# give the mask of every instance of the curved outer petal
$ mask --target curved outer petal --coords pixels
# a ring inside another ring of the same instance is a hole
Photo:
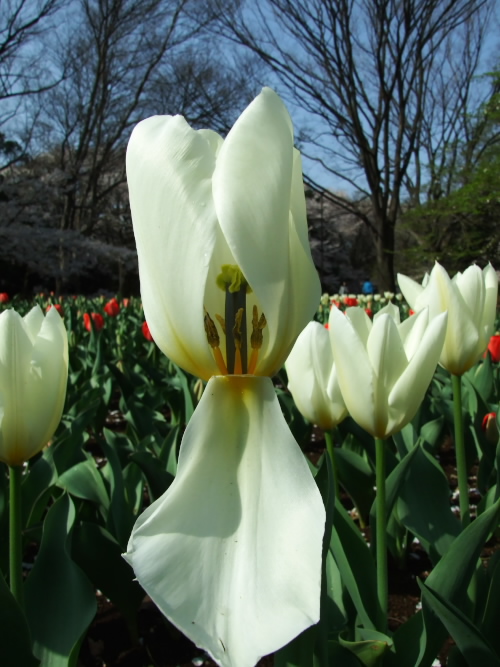
[[[24,319],[12,309],[0,314],[0,459],[11,465],[20,465],[34,455],[46,444],[56,429],[62,414],[66,390],[68,367],[67,337],[63,322],[55,309],[51,309],[45,318],[37,305]]]
[[[388,399],[388,408],[389,416],[386,437],[400,430],[413,419],[422,401],[434,374],[437,366],[446,334],[447,318],[447,313],[442,313],[432,320],[424,331],[419,345],[413,349],[413,353],[406,368],[397,380],[390,392]]]
[[[29,390],[26,395],[26,413],[28,420],[32,443],[40,442],[43,447],[51,438],[60,422],[64,406],[66,394],[68,373],[68,348],[67,333],[62,319],[55,308],[51,308],[46,315],[34,344],[31,361]],[[39,447],[29,455],[34,455]]]
[[[138,252],[141,292],[145,314],[153,338],[163,352],[176,363],[193,374],[207,379],[217,371],[207,340],[203,324],[205,285],[215,243],[218,226],[212,198],[212,179],[219,142],[212,132],[192,130],[182,116],[156,116],[140,122],[133,131],[127,150],[127,175],[134,232]]]
[[[299,159],[293,148],[293,130],[289,115],[281,99],[270,88],[264,88],[260,95],[249,105],[233,126],[219,152],[213,179],[213,194],[218,220],[226,241],[236,261],[254,291],[268,322],[267,328],[268,344],[257,370],[259,375],[271,375],[283,364],[297,336],[313,315],[315,303],[319,302],[320,284],[305,240],[306,232],[305,206],[300,201],[305,198]]]
[[[317,322],[310,322],[299,336],[286,362],[286,368],[289,382],[288,387],[300,412],[311,422],[326,430],[333,429],[346,415],[346,409],[333,368],[333,359],[327,330]],[[332,397],[326,392],[330,389]]]
[[[329,337],[340,388],[348,411],[354,420],[367,431],[372,434],[378,431],[373,407],[375,402],[375,384],[376,380],[363,338],[366,332],[363,319],[353,314],[354,324],[350,319],[334,306],[330,311],[329,324]],[[361,337],[355,326],[358,321],[361,326]],[[353,308],[346,311],[349,315],[353,312],[360,309]]]
[[[422,292],[424,288],[418,283],[412,279],[407,276],[397,273],[397,281],[401,291],[405,299],[411,308],[415,310],[417,300]]]
[[[177,476],[168,491],[142,514],[134,527],[125,556],[132,566],[140,583],[168,618],[199,646],[206,649],[222,667],[251,667],[264,655],[279,648],[318,620],[322,540],[325,514],[320,495],[303,456],[284,420],[270,379],[247,376],[219,376],[211,379],[187,428],[181,446]]]

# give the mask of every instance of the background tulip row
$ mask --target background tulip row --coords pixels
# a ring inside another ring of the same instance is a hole
[[[9,481],[5,465],[0,466],[0,605],[0,621],[4,638],[0,644],[0,665],[77,664],[82,641],[96,613],[96,590],[109,599],[125,619],[130,634],[123,644],[131,645],[138,640],[137,613],[145,595],[122,556],[136,518],[147,504],[159,497],[173,481],[181,436],[203,391],[203,383],[186,374],[159,352],[145,323],[140,300],[74,297],[61,299],[42,294],[34,300],[45,310],[55,306],[66,325],[69,344],[69,381],[62,421],[48,447],[26,464],[22,484],[22,515],[26,618],[20,614],[7,586]],[[474,473],[473,516],[477,518],[464,531],[451,502],[450,482],[439,462],[453,429],[452,387],[449,374],[439,367],[416,417],[387,443],[387,548],[401,571],[410,571],[416,545],[427,554],[432,572],[418,583],[422,591],[422,610],[397,628],[388,627],[377,602],[373,531],[376,522],[375,441],[348,416],[331,434],[339,494],[332,493],[330,460],[322,452],[322,433],[302,416],[287,389],[288,379],[284,368],[275,379],[276,390],[289,427],[306,454],[331,518],[325,539],[324,578],[321,621],[275,655],[274,665],[297,664],[297,655],[309,656],[299,667],[314,664],[371,665],[431,665],[448,635],[455,641],[449,665],[500,665],[500,639],[495,625],[500,613],[500,550],[482,563],[483,548],[489,539],[495,548],[500,512],[500,453],[496,415],[500,394],[498,337],[493,338],[487,356],[464,375],[462,397],[467,466]],[[323,296],[316,319],[325,324],[332,300],[348,307],[345,298],[353,298],[374,313],[389,300],[400,307],[402,320],[409,315],[409,306],[401,299],[392,295],[367,298]],[[13,307],[24,316],[34,303],[2,295],[0,310]]]

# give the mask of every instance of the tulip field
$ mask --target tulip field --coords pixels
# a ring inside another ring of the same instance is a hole
[[[193,129],[181,116],[153,116],[134,128],[126,154],[127,179],[141,286],[141,299],[38,296],[34,301],[0,295],[0,667],[172,667],[203,664],[224,667],[439,667],[500,667],[500,504],[498,274],[491,264],[469,266],[452,277],[437,261],[420,282],[398,273],[398,295],[323,295],[309,245],[300,152],[295,148],[292,123],[284,102],[266,87],[242,113],[225,139],[213,131]]]
[[[48,446],[26,464],[22,486],[22,532],[24,604],[35,655],[46,665],[151,665],[212,664],[206,655],[187,641],[154,609],[122,556],[140,511],[164,493],[174,479],[181,436],[203,392],[205,383],[180,370],[159,351],[146,327],[140,299],[54,298],[43,294],[35,299],[42,309],[56,307],[68,330],[69,376],[62,421]],[[376,600],[375,560],[370,535],[375,519],[375,440],[349,417],[327,432],[333,443],[338,499],[330,497],[324,432],[300,414],[288,389],[285,368],[273,379],[283,413],[309,464],[333,518],[324,569],[321,623],[275,654],[274,665],[298,664],[289,655],[311,651],[325,632],[330,657],[320,664],[365,665],[439,665],[438,654],[450,656],[448,664],[498,664],[499,647],[496,628],[499,600],[498,556],[500,543],[495,534],[500,512],[497,500],[498,470],[498,431],[494,414],[498,405],[500,375],[496,356],[489,354],[464,375],[462,400],[472,515],[480,517],[461,533],[454,464],[452,391],[449,373],[438,368],[416,417],[387,443],[387,543],[389,555],[389,621],[380,618]],[[2,593],[2,625],[6,634],[0,649],[1,665],[35,665],[26,628],[5,589]],[[0,480],[0,567],[8,572],[8,479],[4,470]],[[34,303],[14,298],[0,306],[26,315]],[[331,305],[323,298],[316,319],[321,320]],[[409,305],[393,298],[406,319]]]

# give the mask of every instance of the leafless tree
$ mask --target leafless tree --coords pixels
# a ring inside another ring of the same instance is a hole
[[[45,95],[38,126],[47,147],[56,158],[59,184],[59,227],[62,231],[73,230],[87,236],[103,231],[110,218],[110,210],[116,201],[124,201],[114,193],[125,181],[125,148],[132,126],[142,118],[155,113],[183,113],[204,121],[210,118],[223,125],[234,109],[235,90],[242,94],[243,74],[225,82],[228,66],[217,60],[217,53],[202,43],[205,28],[219,16],[220,7],[209,0],[77,0],[67,30],[58,33],[54,51],[60,70],[65,73],[63,82]],[[128,218],[127,210],[111,211],[114,221]],[[71,260],[63,246],[60,261],[66,266]],[[62,265],[60,275],[66,275]]]
[[[37,95],[57,84],[58,78],[50,74],[41,55],[40,37],[51,27],[53,18],[67,0],[1,0],[0,5],[0,126],[4,126],[15,117],[23,114],[23,105],[27,96]],[[29,130],[23,137],[9,138],[3,132],[0,138],[1,169],[5,169],[23,156],[29,144]]]
[[[482,39],[491,6],[490,0],[255,0],[239,14],[239,20],[222,20],[221,34],[256,53],[273,71],[278,80],[278,86],[290,103],[299,109],[299,121],[306,119],[308,125],[299,136],[303,153],[316,160],[330,176],[356,190],[355,198],[349,200],[330,192],[333,201],[358,215],[370,227],[376,250],[375,278],[380,289],[394,289],[395,231],[402,203],[410,198],[419,198],[431,156],[435,169],[454,137],[464,131],[471,97],[473,78],[477,72]],[[356,205],[356,200],[368,198],[371,203],[369,215]]]

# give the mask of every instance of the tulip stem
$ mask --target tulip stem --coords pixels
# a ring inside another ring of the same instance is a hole
[[[336,464],[336,460],[334,454],[334,446],[332,434],[330,431],[324,431],[324,435],[326,444],[327,452],[329,456],[331,463],[332,467],[335,496],[338,499],[340,499],[340,494],[338,478],[338,469]]]
[[[467,465],[465,449],[462,403],[461,376],[456,375],[452,375],[453,398],[454,412],[454,426],[455,438],[454,436],[459,495],[459,502],[462,524],[465,528],[470,522],[469,493],[467,471]]]
[[[376,554],[377,576],[377,594],[381,616],[381,623],[384,625],[378,629],[382,632],[386,631],[388,607],[387,555],[386,526],[386,489],[385,485],[386,479],[386,444],[385,440],[379,438],[375,438],[376,450]]]
[[[9,557],[10,589],[13,596],[21,608],[24,609],[22,567],[22,532],[21,528],[22,524],[21,511],[21,492],[22,466],[9,466],[9,480],[10,484],[9,495]]]

